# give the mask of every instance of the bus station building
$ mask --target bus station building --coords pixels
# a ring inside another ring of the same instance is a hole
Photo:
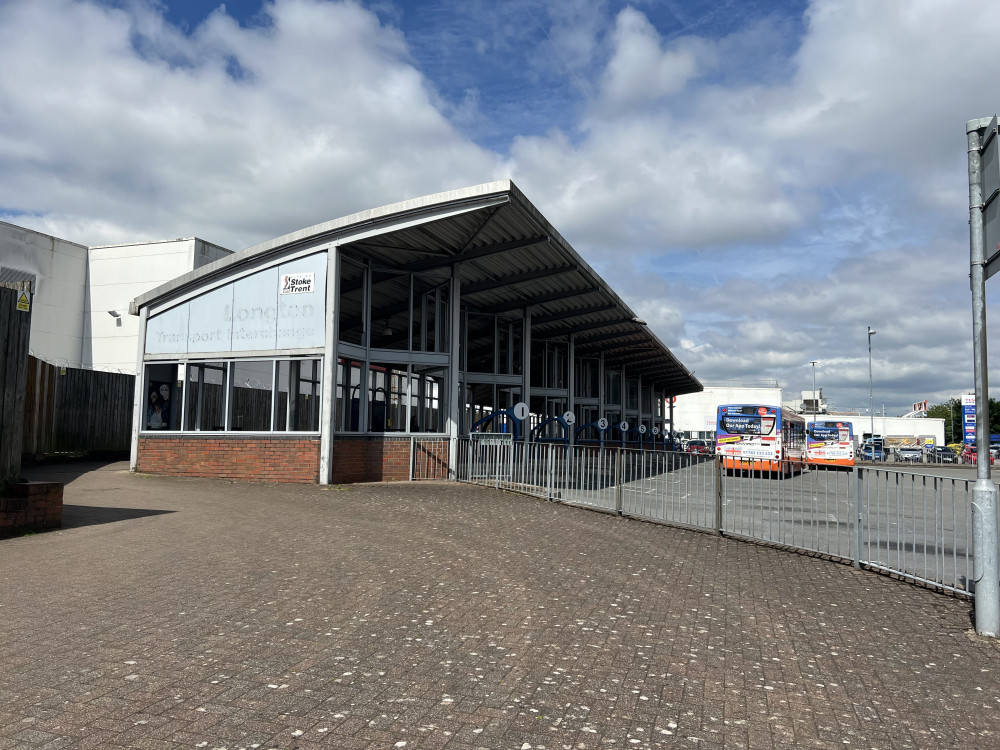
[[[129,310],[140,319],[132,448],[133,471],[190,476],[225,476],[273,481],[335,483],[407,478],[412,440],[439,438],[440,461],[453,473],[458,439],[480,431],[513,433],[513,439],[666,448],[674,396],[701,391],[701,384],[508,179],[393,204],[299,230],[197,268],[134,299]]]

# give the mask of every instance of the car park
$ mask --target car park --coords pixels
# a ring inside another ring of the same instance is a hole
[[[923,450],[918,447],[905,447],[897,448],[896,453],[897,460],[902,462],[921,463],[923,460]]]
[[[959,464],[959,456],[957,452],[950,447],[946,446],[935,446],[928,456],[928,460],[932,463],[948,463]]]

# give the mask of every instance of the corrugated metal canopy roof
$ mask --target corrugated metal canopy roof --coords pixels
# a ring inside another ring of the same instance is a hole
[[[287,250],[336,241],[347,256],[370,259],[374,268],[450,276],[453,266],[461,280],[461,303],[470,310],[516,319],[530,310],[532,339],[562,339],[574,333],[577,356],[597,356],[603,351],[607,367],[622,367],[671,396],[703,390],[699,382],[604,281],[555,230],[511,181],[505,180],[381,207],[296,232],[248,249],[193,272],[138,298],[132,305],[133,312],[150,303],[180,293],[238,264],[254,262]],[[374,298],[373,312],[380,302]]]

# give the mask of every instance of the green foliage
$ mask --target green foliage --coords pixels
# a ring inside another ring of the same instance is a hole
[[[960,398],[953,398],[947,402],[930,406],[927,411],[927,417],[945,419],[945,443],[962,442],[964,438],[962,427],[962,407]],[[1000,400],[989,398],[990,434],[1000,434]]]

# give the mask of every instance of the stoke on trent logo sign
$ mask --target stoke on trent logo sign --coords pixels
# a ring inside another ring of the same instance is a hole
[[[280,280],[280,294],[284,295],[289,294],[313,293],[314,289],[314,272],[301,272],[299,273],[290,273],[282,274]]]

